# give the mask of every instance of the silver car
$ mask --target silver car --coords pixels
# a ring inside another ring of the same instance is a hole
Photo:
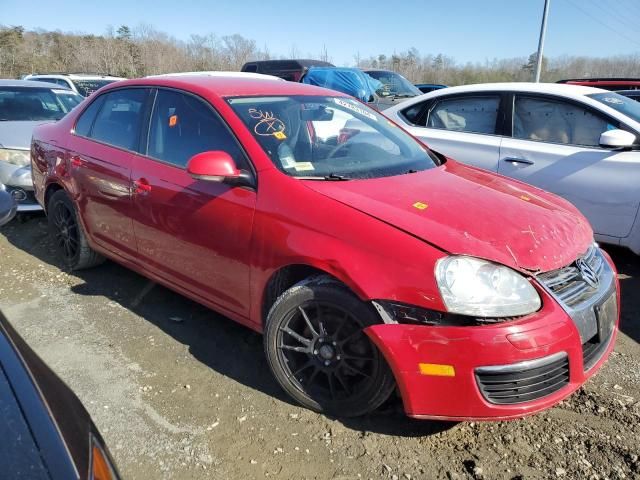
[[[61,86],[32,81],[14,80],[0,80],[0,181],[18,202],[18,212],[35,211],[42,209],[34,199],[30,162],[30,146],[33,128],[37,125],[58,120],[80,103],[84,98],[71,90]]]
[[[456,160],[508,176],[557,194],[572,202],[590,221],[598,241],[625,246],[640,255],[640,103],[613,92],[584,86],[560,84],[505,83],[461,86],[438,90],[409,100],[383,112],[435,150]]]

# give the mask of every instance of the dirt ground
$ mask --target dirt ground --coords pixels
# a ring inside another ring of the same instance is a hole
[[[390,401],[378,413],[356,420],[331,419],[293,405],[279,388],[265,363],[260,336],[114,263],[71,275],[61,270],[55,258],[44,218],[35,216],[23,223],[14,222],[0,229],[0,308],[36,351],[80,397],[102,433],[125,479],[267,478],[298,479],[530,479],[555,478],[608,479],[640,478],[640,258],[622,249],[608,248],[621,272],[623,317],[615,352],[602,370],[581,390],[555,408],[523,420],[494,423],[443,423],[411,420],[403,417],[398,400]]]

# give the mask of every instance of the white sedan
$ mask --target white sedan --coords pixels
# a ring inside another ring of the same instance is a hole
[[[616,93],[596,88],[561,84],[505,83],[471,85],[438,90],[407,101],[384,112],[436,151],[462,162],[517,179],[562,196],[578,207],[591,223],[599,241],[626,246],[636,253],[640,253],[640,103]]]

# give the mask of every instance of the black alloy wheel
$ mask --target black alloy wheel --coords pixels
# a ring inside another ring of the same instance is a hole
[[[271,310],[265,338],[267,354],[276,377],[285,390],[304,405],[315,410],[342,416],[357,416],[373,410],[386,400],[395,387],[394,379],[382,355],[364,332],[366,327],[379,322],[376,313],[339,283],[321,284],[311,282],[293,287],[283,294]],[[282,311],[283,315],[275,318]]]

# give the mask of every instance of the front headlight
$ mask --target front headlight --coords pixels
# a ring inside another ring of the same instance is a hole
[[[527,279],[510,268],[472,257],[462,256],[450,256],[438,261],[436,265],[436,278],[438,286],[447,310],[452,313],[482,317],[509,317],[525,315],[537,311],[541,306],[541,300],[535,289]]]
[[[29,150],[21,150],[0,148],[0,161],[7,162],[14,165],[19,166],[26,166],[30,164],[30,157]]]

